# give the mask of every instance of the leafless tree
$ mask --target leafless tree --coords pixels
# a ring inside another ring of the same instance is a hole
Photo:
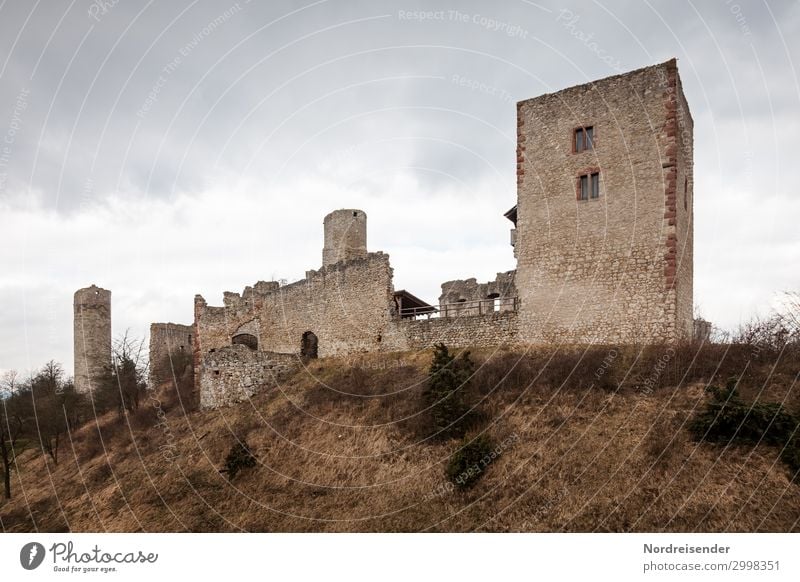
[[[23,397],[20,393],[20,387],[17,380],[18,376],[17,371],[11,370],[2,375],[2,388],[4,393],[0,399],[0,460],[2,460],[5,499],[11,499],[11,473],[16,461],[18,441],[26,426],[27,415],[23,403]]]
[[[792,292],[787,291],[782,294],[781,305],[777,310],[777,317],[781,323],[794,338],[800,338],[800,292],[796,291]]]

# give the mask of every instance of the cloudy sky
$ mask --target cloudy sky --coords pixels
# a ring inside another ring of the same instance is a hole
[[[113,332],[144,336],[151,321],[192,322],[193,295],[200,292],[212,304],[221,304],[223,290],[238,291],[257,280],[296,279],[321,264],[322,217],[334,208],[355,207],[368,212],[369,248],[390,253],[396,284],[434,302],[442,281],[473,276],[485,280],[515,267],[503,212],[515,203],[515,101],[676,57],[695,123],[695,301],[704,317],[727,329],[769,309],[780,290],[800,288],[800,207],[796,146],[800,132],[800,2],[725,1],[571,2],[362,1],[268,2],[97,0],[14,2],[0,1],[0,369],[30,370],[54,357],[72,371],[72,293],[92,282],[113,291]]]

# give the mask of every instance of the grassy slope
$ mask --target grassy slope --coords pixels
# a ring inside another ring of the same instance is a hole
[[[470,398],[479,404],[484,420],[480,428],[508,446],[479,483],[466,493],[441,490],[447,458],[457,447],[457,441],[439,442],[425,437],[429,420],[418,414],[430,353],[363,356],[356,367],[335,359],[317,360],[282,387],[232,408],[184,414],[179,406],[164,407],[165,418],[159,425],[153,399],[138,414],[122,421],[108,415],[77,430],[62,448],[58,466],[32,450],[21,455],[20,472],[13,475],[14,498],[0,506],[3,531],[768,531],[800,531],[800,485],[793,484],[775,449],[766,446],[725,448],[690,441],[684,424],[707,397],[702,383],[658,388],[648,394],[632,386],[618,389],[617,367],[593,376],[607,385],[600,389],[585,370],[564,385],[542,373],[541,360],[517,362],[519,354],[474,354],[476,361],[491,363],[479,370]],[[247,439],[260,464],[239,474],[231,483],[219,471],[236,435]],[[796,405],[792,381],[781,397]]]

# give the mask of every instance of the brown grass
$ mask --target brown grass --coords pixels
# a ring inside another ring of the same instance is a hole
[[[159,418],[156,407],[145,401],[141,410],[122,419],[111,413],[78,429],[61,452],[58,467],[33,450],[21,456],[21,472],[13,475],[14,499],[0,505],[3,531],[792,531],[800,531],[800,486],[792,484],[776,450],[768,447],[719,447],[690,441],[685,425],[706,398],[706,383],[746,371],[741,390],[743,398],[786,401],[791,409],[798,411],[797,362],[773,352],[772,358],[733,346],[681,346],[655,375],[654,371],[667,348],[618,348],[609,360],[610,348],[543,350],[475,350],[476,373],[464,396],[479,414],[471,435],[487,431],[497,443],[506,443],[503,453],[474,487],[466,492],[446,490],[444,468],[458,441],[430,441],[430,420],[421,401],[430,353],[365,355],[357,359],[312,361],[284,385],[231,408],[187,412],[171,403]],[[246,439],[259,463],[230,481],[218,472],[235,439]]]

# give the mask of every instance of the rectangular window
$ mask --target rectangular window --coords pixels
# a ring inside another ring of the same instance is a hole
[[[599,172],[593,172],[593,173],[581,175],[579,179],[580,183],[579,188],[579,199],[581,200],[598,199],[600,195],[600,191]]]
[[[593,149],[593,126],[590,126],[576,129],[574,133],[574,147],[575,153]]]

